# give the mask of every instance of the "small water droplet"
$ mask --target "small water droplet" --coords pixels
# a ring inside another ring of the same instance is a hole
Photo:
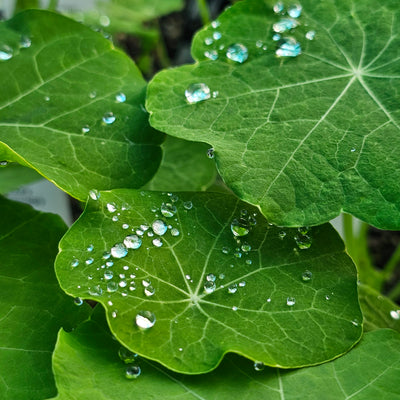
[[[265,367],[265,364],[263,362],[259,361],[255,361],[254,364],[254,370],[257,371],[263,371]]]
[[[243,218],[239,218],[241,219],[234,219],[231,224],[231,230],[234,235],[234,236],[238,237],[247,236],[250,231],[249,225],[247,221]]]
[[[124,93],[120,92],[121,93],[118,93],[115,97],[116,102],[119,103],[124,103],[126,100],[126,95]]]
[[[118,285],[122,288],[126,287],[127,286],[127,282],[123,280],[121,280]]]
[[[188,102],[191,104],[197,103],[211,98],[210,88],[205,84],[203,83],[194,83],[196,84],[192,84],[186,89],[185,94],[185,96]]]
[[[238,307],[237,306],[233,306],[232,309],[233,311],[237,311],[238,309]]]
[[[262,48],[263,44],[264,43],[260,40],[259,39],[256,43],[256,47],[258,48]]]
[[[125,224],[127,223],[123,224],[122,225],[122,229],[126,230],[127,229],[129,228],[129,224]]]
[[[225,280],[225,275],[226,274],[223,273],[219,274],[219,279],[223,280],[224,278]]]
[[[155,314],[149,311],[140,311],[136,316],[135,321],[137,326],[142,329],[148,329],[154,326],[156,319]]]
[[[118,284],[116,282],[112,281],[111,281],[107,283],[107,291],[111,293],[116,292],[118,289]]]
[[[239,282],[238,286],[241,287],[245,287],[246,283],[245,281],[240,281],[242,282]]]
[[[79,297],[75,297],[74,300],[74,304],[78,306],[81,306],[83,304],[83,300]]]
[[[350,148],[352,149],[349,151],[354,152],[357,150],[355,148]]]
[[[79,260],[77,258],[73,258],[71,262],[71,267],[75,267],[74,268],[78,266],[79,264]]]
[[[104,274],[104,279],[109,280],[111,280],[113,278],[113,274],[114,275],[112,270],[107,270]]]
[[[81,128],[81,132],[83,133],[87,133],[91,130],[90,129],[89,125],[85,125]]]
[[[115,258],[121,258],[125,257],[128,253],[128,251],[126,247],[125,247],[123,243],[116,243],[111,249],[111,255]]]
[[[94,286],[88,289],[89,294],[93,296],[101,296],[103,293],[103,291],[99,284]]]
[[[112,318],[116,318],[117,316],[118,310],[113,310],[111,313]]]
[[[102,119],[105,124],[109,125],[115,122],[116,118],[112,112],[108,112],[104,114]]]
[[[284,239],[286,236],[287,235],[285,231],[280,231],[278,235],[280,239]]]
[[[211,24],[212,28],[216,29],[217,28],[220,26],[220,22],[216,20],[213,20]]]
[[[245,242],[245,244],[244,242],[241,246],[241,250],[244,252],[248,252],[251,251],[251,245]]]
[[[277,14],[279,14],[283,12],[284,10],[284,5],[282,1],[280,1],[276,3],[273,7],[273,11]]]
[[[214,41],[211,37],[206,37],[208,38],[205,38],[204,42],[207,46],[211,45]]]
[[[237,292],[238,288],[237,284],[233,284],[229,286],[228,289],[228,293],[233,294]]]
[[[312,242],[312,238],[308,235],[296,235],[294,238],[297,245],[299,249],[303,250],[308,249],[311,247]]]
[[[183,203],[184,208],[187,210],[191,210],[193,207],[193,203],[191,201],[187,201]]]
[[[7,45],[0,45],[0,61],[6,61],[12,58],[13,56],[13,49]]]
[[[129,249],[137,249],[141,247],[142,243],[142,242],[141,238],[136,235],[129,235],[125,237],[124,242],[125,247]]]
[[[400,318],[400,310],[391,310],[390,313],[391,318],[395,320],[399,320]]]
[[[152,286],[151,285],[147,286],[144,290],[144,294],[148,297],[153,296],[155,293],[155,288]]]
[[[251,265],[252,264],[252,260],[250,259],[246,259],[245,263],[248,265]]]
[[[219,93],[219,91],[213,91],[212,96],[214,99],[218,97]]]
[[[209,59],[214,61],[218,59],[218,54],[216,50],[209,50],[211,51],[206,51],[204,52],[204,56]]]
[[[305,35],[306,39],[310,40],[314,40],[316,33],[314,30],[310,30],[312,31],[308,31]]]
[[[95,91],[93,91],[89,93],[89,98],[93,99],[96,98],[97,94],[97,92]]]
[[[116,215],[112,217],[112,221],[114,222],[118,222],[119,219],[117,215]]]
[[[100,198],[100,194],[98,190],[94,189],[93,189],[89,191],[89,196],[91,199],[96,201],[97,200]]]
[[[330,300],[330,296],[329,295],[325,295],[325,298],[328,302]]]
[[[225,254],[229,254],[230,249],[227,247],[223,247],[222,249],[222,253]]]
[[[215,282],[216,278],[217,277],[213,274],[211,273],[206,276],[206,280],[210,282]]]
[[[209,294],[214,292],[216,288],[215,282],[207,280],[204,285],[204,289],[205,293]]]
[[[272,36],[272,40],[275,41],[279,41],[281,39],[281,35],[279,34],[275,34]]]
[[[115,203],[111,202],[112,203],[107,203],[106,208],[107,206],[107,210],[111,213],[114,213],[116,211],[117,207],[116,207]]]
[[[137,358],[138,358],[138,354],[135,353],[122,346],[121,346],[118,352],[118,355],[121,360],[122,361],[126,364],[130,364],[136,362]]]
[[[136,365],[128,365],[125,371],[125,377],[128,379],[133,380],[131,379],[136,379],[140,376],[141,372],[141,370],[140,366]]]
[[[282,39],[282,42],[279,47],[276,51],[276,55],[279,57],[295,57],[301,54],[301,48],[300,43],[295,40],[294,38],[290,37]]]
[[[305,270],[302,274],[302,280],[305,282],[309,282],[312,278],[312,272],[308,271],[310,270]]]
[[[152,240],[153,245],[158,248],[162,247],[163,246],[163,242],[160,238],[156,238]]]
[[[104,27],[108,27],[109,26],[111,21],[110,22],[110,18],[106,15],[103,15],[99,17],[99,21],[100,25]],[[106,35],[105,37],[107,38]]]
[[[85,262],[87,265],[91,265],[94,261],[94,259],[92,258],[88,258]]]
[[[28,36],[22,35],[20,39],[20,48],[29,48],[31,46],[32,42],[30,38]]]
[[[289,18],[284,18],[277,22],[278,23],[273,24],[273,28],[274,32],[279,33],[283,33],[293,29],[297,27],[299,24],[296,20]]]
[[[358,327],[359,326],[359,322],[358,319],[355,319],[350,322],[354,325],[352,326]]]
[[[106,264],[107,267],[112,267],[114,265],[113,261],[109,260],[111,261],[107,261]]]
[[[178,229],[174,228],[172,228],[170,232],[172,236],[175,236],[173,237],[179,236],[180,233]]]
[[[47,103],[48,102],[50,101],[50,97],[49,96],[45,96],[44,99]]]
[[[286,304],[289,306],[294,306],[296,302],[295,298],[293,297],[288,297],[286,301]]]
[[[161,213],[164,217],[169,218],[173,217],[176,213],[177,211],[177,207],[174,205],[170,203],[162,203],[160,210],[161,210]]]
[[[248,56],[248,52],[247,47],[242,44],[237,43],[232,45],[228,47],[226,54],[226,57],[234,62],[243,63],[247,60]]]
[[[155,234],[160,235],[160,236],[164,235],[167,230],[167,226],[165,222],[161,220],[155,220],[152,224],[152,228]]]
[[[213,35],[213,39],[216,41],[221,39],[222,35],[220,32],[214,32]]]
[[[287,11],[289,16],[293,18],[297,18],[300,17],[302,10],[302,6],[299,4],[294,4],[290,6],[289,6]]]
[[[268,303],[272,302],[271,301],[271,298],[269,298],[265,301]]]
[[[233,257],[240,258],[242,257],[242,253],[239,251],[235,251],[233,255],[235,256]]]
[[[2,161],[0,161],[0,166],[3,167],[7,166],[8,165],[8,161],[4,160]]]
[[[90,244],[87,248],[86,250],[89,252],[91,252],[95,249],[94,248],[93,244]]]
[[[207,156],[209,159],[213,159],[215,156],[214,152],[214,148],[211,148],[207,150]]]

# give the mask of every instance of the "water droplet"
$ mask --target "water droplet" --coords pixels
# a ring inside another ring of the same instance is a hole
[[[75,267],[74,268],[78,266],[79,264],[79,260],[77,258],[73,258],[73,260],[71,262],[71,267]]]
[[[119,219],[117,215],[116,215],[112,217],[112,221],[115,222],[117,222]]]
[[[259,48],[261,48],[263,46],[263,42],[260,40],[259,39],[256,43],[256,47]]]
[[[104,123],[108,125],[114,123],[116,119],[116,118],[112,112],[108,112],[104,114],[102,119]]]
[[[213,35],[213,39],[216,40],[216,41],[221,39],[222,35],[220,32],[214,32]]]
[[[350,322],[356,327],[360,326],[359,325],[359,323],[358,319],[355,319]]]
[[[246,61],[248,57],[248,51],[246,47],[244,45],[240,44],[234,44],[230,46],[229,46],[226,53],[226,57],[231,60],[235,62],[242,63]]]
[[[110,253],[106,251],[105,253],[104,251],[102,258],[105,260],[109,259],[111,257],[111,253]]]
[[[222,249],[222,253],[225,254],[229,254],[230,249],[227,247],[223,247]]]
[[[99,284],[94,286],[88,289],[89,294],[93,296],[101,296],[103,293],[103,291]]]
[[[111,213],[115,212],[117,208],[115,204],[116,203],[107,203],[106,208],[107,206],[107,210]]]
[[[254,364],[254,370],[257,371],[263,371],[265,367],[265,364],[263,362],[259,361],[255,361]]]
[[[187,201],[183,203],[184,208],[187,210],[191,210],[193,207],[193,203],[191,201]]]
[[[178,229],[174,228],[172,228],[170,232],[172,236],[175,236],[173,237],[179,236],[180,233]]]
[[[116,282],[112,281],[111,281],[107,283],[107,291],[111,293],[116,292],[118,289],[118,284]]]
[[[211,37],[207,37],[209,38],[205,38],[204,42],[207,46],[211,45],[214,41]]]
[[[164,235],[167,230],[167,226],[164,221],[160,220],[155,220],[152,224],[152,228],[155,234],[160,235],[160,236]]]
[[[106,264],[107,267],[112,267],[114,265],[113,261],[109,260],[111,261],[107,261]]]
[[[219,96],[219,91],[213,91],[212,96],[214,99],[217,98],[218,94]]]
[[[169,218],[173,217],[176,214],[177,210],[176,206],[170,203],[162,203],[160,210],[161,210],[161,213],[164,217]]]
[[[308,31],[305,36],[306,38],[306,39],[310,40],[314,40],[316,32],[313,30],[309,31]]]
[[[250,231],[249,225],[247,221],[243,218],[239,218],[241,219],[234,219],[231,224],[231,230],[235,237],[239,236],[240,237],[248,235]]]
[[[211,148],[207,150],[207,156],[209,159],[213,159],[215,156],[214,152],[214,148]]]
[[[160,238],[156,238],[152,240],[153,245],[156,247],[158,247],[158,248],[163,246],[163,243],[161,239]]]
[[[123,280],[122,279],[119,283],[119,285],[122,289],[123,288],[127,286],[127,282]]]
[[[122,229],[126,229],[125,230],[129,228],[129,224],[128,224],[124,223],[126,224],[122,224]]]
[[[97,200],[100,198],[100,194],[98,190],[94,189],[93,189],[89,191],[89,196],[91,199],[96,201]]]
[[[233,306],[232,309],[233,311],[237,311],[238,309],[238,307],[237,306]]]
[[[94,261],[94,259],[92,258],[88,258],[85,262],[87,265],[91,265]]]
[[[142,242],[141,238],[136,235],[129,235],[125,237],[124,242],[123,242],[126,248],[131,249],[137,249],[141,247],[142,243]]]
[[[215,282],[216,278],[217,277],[213,274],[211,273],[206,276],[206,280],[210,282]]]
[[[81,132],[83,133],[87,133],[91,130],[90,129],[89,125],[85,125],[81,128]]]
[[[224,278],[225,280],[225,275],[226,274],[223,273],[219,274],[219,279],[223,280]]]
[[[302,226],[304,227],[300,227],[297,229],[300,234],[303,235],[307,235],[309,233],[310,229],[308,226]]]
[[[148,329],[154,326],[156,319],[155,314],[149,311],[140,311],[136,316],[135,320],[138,327],[142,329]]]
[[[240,281],[242,282],[239,282],[238,286],[239,284],[239,287],[245,287],[246,283],[245,281]]]
[[[238,288],[237,284],[233,284],[229,286],[228,289],[228,293],[233,294],[237,292]]]
[[[145,287],[149,287],[151,285],[151,281],[148,279],[143,279],[142,282],[142,286]]]
[[[265,301],[268,303],[272,302],[271,301],[271,298],[269,298]]]
[[[20,48],[29,48],[31,46],[32,42],[30,38],[28,36],[22,35],[20,39]]]
[[[44,99],[47,103],[48,102],[50,101],[50,97],[49,96],[45,96]]]
[[[289,306],[294,306],[296,302],[295,298],[293,297],[288,297],[286,301],[286,304]]]
[[[91,252],[95,249],[94,248],[93,244],[90,244],[87,248],[86,250],[89,252]]]
[[[349,151],[354,152],[357,150],[355,148],[350,148],[352,149]]]
[[[203,83],[194,83],[196,84],[192,84],[186,89],[185,94],[185,96],[188,102],[191,104],[197,103],[211,98],[210,88],[205,84]]]
[[[312,238],[308,235],[296,235],[294,238],[299,249],[303,250],[308,249],[311,247],[312,242]]]
[[[300,24],[295,20],[290,18],[283,18],[278,22],[274,24],[273,23],[273,28],[274,32],[279,33],[283,33],[295,28]]]
[[[295,57],[301,54],[301,48],[300,43],[298,43],[294,38],[288,37],[290,38],[284,38],[281,43],[280,46],[276,51],[276,55],[279,57]]]
[[[118,353],[119,358],[126,364],[130,364],[136,362],[137,358],[138,358],[138,354],[135,353],[122,346],[119,350]]]
[[[113,310],[111,313],[112,318],[116,318],[117,316],[118,310]]]
[[[117,103],[124,103],[126,100],[126,95],[123,93],[121,92],[116,95],[115,99]]]
[[[246,259],[245,263],[248,265],[251,265],[252,264],[252,260],[250,259]]]
[[[110,22],[110,18],[106,15],[103,15],[99,17],[99,21],[100,25],[104,27],[108,27],[109,26],[111,21]],[[106,35],[105,37],[107,38]]]
[[[204,56],[209,59],[214,61],[218,59],[218,55],[217,51],[213,50],[209,51],[205,51],[204,53]]]
[[[125,274],[121,273],[120,275],[119,273],[119,277],[122,279],[125,279],[126,278]]]
[[[312,272],[311,272],[308,270],[307,270],[302,273],[302,280],[305,282],[309,282],[312,278]]]
[[[7,166],[8,165],[8,161],[4,160],[2,161],[0,161],[0,166],[3,167]]]
[[[126,247],[125,247],[123,243],[116,243],[111,249],[111,255],[115,258],[121,258],[125,257],[128,253],[128,251]]]
[[[13,56],[13,49],[7,45],[0,45],[0,61],[6,61],[12,58]]]
[[[78,306],[81,306],[83,304],[83,300],[79,297],[75,297],[74,300],[74,304]]]
[[[330,300],[330,296],[328,295],[326,295],[325,298],[328,302]]]
[[[399,320],[400,318],[400,310],[392,310],[391,312],[390,310],[390,315],[392,319],[397,320]]]
[[[245,244],[244,242],[241,246],[241,250],[245,252],[247,252],[251,251],[251,245],[245,242]]]
[[[104,279],[109,280],[111,280],[113,277],[113,271],[109,270],[107,270],[104,274]]]
[[[216,20],[214,22],[213,20],[211,24],[212,28],[213,28],[215,29],[219,27],[220,26],[220,22]]]
[[[285,231],[280,231],[278,235],[280,239],[284,239],[286,236],[287,235]]]
[[[155,288],[152,286],[150,285],[144,289],[144,294],[148,297],[153,296],[155,293]]]
[[[242,253],[240,251],[236,251],[235,250],[234,255],[236,258],[241,258],[242,257]]]
[[[215,282],[207,280],[204,285],[204,289],[205,293],[209,294],[214,292],[216,288]]]
[[[284,10],[284,5],[282,1],[280,1],[276,3],[273,7],[273,11],[278,14],[283,12]]]
[[[302,10],[302,6],[299,4],[296,4],[289,6],[287,11],[289,16],[293,18],[297,18],[300,17]]]
[[[141,370],[140,366],[136,365],[128,365],[125,371],[125,377],[128,379],[136,379],[140,376],[141,372]]]
[[[275,41],[279,41],[281,39],[281,35],[279,34],[275,34],[272,36],[272,40]]]

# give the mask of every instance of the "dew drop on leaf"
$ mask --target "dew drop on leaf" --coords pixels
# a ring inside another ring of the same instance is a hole
[[[293,297],[288,297],[286,301],[286,304],[289,306],[294,306],[296,302],[295,298]]]
[[[293,29],[297,27],[299,24],[296,20],[289,18],[284,18],[282,19],[273,25],[273,28],[274,32],[279,33],[283,33]]]
[[[94,259],[92,258],[88,258],[85,262],[87,265],[91,265],[94,261]]]
[[[135,362],[137,360],[138,356],[137,354],[133,352],[122,346],[121,346],[118,352],[118,355],[121,360],[122,361],[126,364],[130,364]]]
[[[111,249],[111,255],[115,258],[121,258],[125,257],[128,253],[128,251],[126,247],[125,247],[123,243],[116,243]]]
[[[124,103],[126,100],[126,95],[123,93],[121,92],[116,95],[115,99],[117,103]]]
[[[155,220],[152,224],[152,228],[155,234],[160,235],[160,236],[164,235],[167,230],[167,226],[164,221],[160,220]]]
[[[191,210],[193,207],[193,203],[191,201],[187,201],[183,203],[184,208],[187,210]]]
[[[96,201],[97,200],[100,198],[100,194],[97,189],[93,189],[89,191],[89,195],[91,199]]]
[[[236,236],[242,237],[247,235],[250,231],[249,225],[247,221],[243,218],[239,218],[241,219],[234,219],[231,224],[231,230],[235,237]]]
[[[158,248],[163,246],[163,242],[160,238],[156,238],[152,240],[153,245],[156,247],[158,247]]]
[[[229,286],[228,289],[228,293],[233,294],[237,292],[238,288],[237,284],[233,284]]]
[[[308,270],[307,270],[302,273],[302,280],[305,282],[309,282],[312,278],[312,272],[311,272]]]
[[[273,11],[278,14],[283,12],[284,10],[284,5],[282,1],[280,1],[276,3],[273,7]]]
[[[116,211],[117,207],[116,207],[115,203],[111,202],[112,203],[107,203],[106,208],[107,206],[107,210],[111,213],[114,213]]]
[[[174,228],[172,228],[170,232],[172,236],[179,236],[180,233],[178,229]]]
[[[305,34],[306,39],[312,41],[310,40],[314,40],[316,32],[313,30],[309,31]]]
[[[135,235],[129,235],[125,237],[124,242],[123,242],[126,248],[131,249],[136,249],[140,248],[142,244],[142,240],[139,236]]]
[[[144,294],[148,297],[150,297],[154,295],[155,293],[155,289],[154,287],[150,285],[151,286],[146,287],[144,290]]]
[[[143,287],[147,287],[151,285],[151,281],[148,279],[143,279],[142,281],[142,285]]]
[[[390,313],[391,318],[395,320],[399,320],[400,318],[400,310],[391,310]]]
[[[24,35],[22,35],[20,39],[20,44],[19,42],[20,48],[27,48],[31,47],[32,42],[30,38],[28,36]]]
[[[260,361],[255,361],[254,364],[254,370],[257,371],[263,371],[265,367],[264,363]]]
[[[301,235],[296,235],[294,238],[297,245],[299,249],[304,250],[311,248],[312,240],[311,236],[307,235],[303,235],[299,234]]]
[[[137,326],[140,328],[145,330],[150,328],[153,327],[156,321],[156,317],[155,317],[154,313],[153,313],[149,311],[140,311],[136,316],[135,321]]]
[[[216,278],[217,277],[213,274],[211,273],[206,276],[206,280],[210,282],[215,282]]]
[[[248,51],[246,47],[242,44],[237,43],[232,45],[228,47],[226,54],[226,57],[234,62],[243,63],[248,59]]]
[[[164,217],[169,218],[173,217],[176,214],[177,210],[176,206],[170,203],[162,203],[160,210],[161,210],[161,213]]]
[[[111,280],[113,277],[113,271],[109,270],[107,270],[104,274],[104,279],[107,280]]]
[[[289,16],[293,18],[299,18],[301,14],[302,10],[302,6],[299,4],[296,4],[289,6],[287,11]]]
[[[130,365],[126,367],[125,373],[125,377],[128,379],[133,380],[131,379],[136,379],[140,376],[141,372],[141,370],[140,366],[136,365]]]
[[[0,61],[6,61],[12,58],[13,56],[13,49],[7,45],[3,45],[5,44],[1,45],[0,46]]]
[[[291,37],[289,37],[282,39],[282,42],[280,43],[279,47],[276,51],[276,55],[279,57],[295,57],[301,54],[301,48],[300,43],[295,40],[295,39]]]
[[[104,114],[102,119],[105,124],[109,125],[115,122],[116,118],[112,112],[108,112]]]
[[[194,83],[196,84],[192,84],[186,89],[185,94],[185,96],[188,102],[191,104],[197,103],[205,100],[210,99],[211,95],[210,88],[204,83]]]
[[[281,39],[281,35],[279,34],[275,34],[272,36],[272,40],[275,41],[279,41]]]
[[[222,36],[220,32],[214,32],[213,35],[213,39],[217,41],[218,40],[220,40]]]
[[[217,51],[213,50],[209,50],[211,51],[206,51],[204,52],[204,56],[209,59],[214,61],[218,59],[218,55]]]
[[[90,295],[95,296],[101,296],[103,293],[103,291],[99,284],[89,288],[88,291]]]
[[[116,292],[118,289],[118,284],[116,282],[110,281],[109,283],[108,281],[107,287],[107,291],[111,293]]]
[[[71,261],[71,267],[75,267],[74,268],[78,266],[79,264],[79,260],[75,258]]]
[[[74,304],[78,306],[81,306],[83,304],[83,300],[79,297],[75,297],[74,300]]]
[[[85,125],[81,128],[81,132],[83,133],[87,133],[91,130],[90,129],[89,125]]]
[[[215,282],[209,281],[207,280],[204,285],[204,289],[205,293],[209,294],[214,292],[216,288]]]
[[[215,156],[214,152],[214,148],[211,148],[207,150],[207,156],[209,159],[213,159]]]

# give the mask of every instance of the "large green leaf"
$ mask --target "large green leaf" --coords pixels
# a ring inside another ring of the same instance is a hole
[[[217,23],[198,33],[191,49],[197,63],[160,72],[149,85],[147,104],[153,126],[171,135],[189,140],[209,142],[215,149],[216,161],[222,177],[239,197],[260,207],[264,215],[276,224],[287,226],[315,225],[328,221],[344,210],[377,227],[391,229],[400,229],[400,160],[397,154],[400,148],[400,82],[400,10],[397,0],[326,0],[302,0],[303,11],[296,30],[287,34],[301,43],[302,54],[296,57],[276,57],[275,52],[280,42],[274,42],[272,26],[282,18],[272,11],[273,1],[249,0],[239,2],[220,16]],[[186,101],[185,90],[196,83],[205,83],[216,97],[192,105]],[[229,45],[243,44],[248,50],[248,60],[241,64],[225,57]],[[305,33],[315,31],[315,40],[306,40]],[[212,61],[206,57],[216,51],[219,59]],[[222,37],[208,45],[217,31]]]
[[[163,158],[159,169],[154,177],[145,187],[147,190],[170,191],[203,191],[210,187],[216,180],[216,171],[215,164],[206,156],[209,146],[203,143],[185,141],[168,136],[162,146],[163,150]]]
[[[260,215],[254,216],[256,209],[230,195],[214,193],[180,193],[175,195],[127,190],[115,190],[101,193],[99,200],[90,200],[83,214],[62,240],[56,263],[56,271],[62,288],[69,294],[98,301],[106,308],[108,321],[115,336],[130,349],[146,357],[160,362],[176,372],[201,373],[215,368],[226,352],[235,352],[273,366],[294,367],[319,363],[345,353],[361,336],[361,315],[357,299],[356,270],[350,258],[345,254],[343,244],[336,232],[329,224],[314,228],[307,234],[294,229],[284,232],[272,226]],[[135,320],[141,311],[152,312],[156,318],[155,326],[145,331],[136,326]],[[142,244],[137,250],[118,248],[128,235]],[[233,237],[231,222],[240,234],[257,222],[248,235]],[[168,207],[171,217],[160,214],[160,208]],[[114,256],[102,255],[114,248]],[[239,226],[234,218],[242,218]],[[170,226],[163,236],[166,225]]]
[[[148,116],[143,107],[146,84],[133,62],[99,34],[80,24],[56,14],[30,10],[22,13],[0,25],[1,44],[13,49],[13,57],[0,63],[0,159],[16,161],[35,169],[58,186],[78,199],[85,200],[90,189],[106,189],[118,187],[140,187],[150,179],[156,171],[161,160],[160,135],[148,126]],[[107,124],[102,120],[107,112],[113,112],[115,123]],[[126,97],[126,102],[117,102],[116,96],[122,92]],[[29,47],[20,47],[20,40],[24,45]]]
[[[79,313],[71,298],[66,296],[60,289],[54,273],[53,264],[57,251],[57,243],[66,230],[66,226],[58,216],[37,212],[28,206],[10,201],[0,196],[0,260],[0,284],[1,288],[0,305],[0,398],[4,400],[40,400],[47,396],[55,395],[56,391],[51,366],[51,357],[58,331],[62,326],[68,330],[88,316],[88,307],[81,307]]]
[[[141,369],[141,375],[133,382],[124,377],[127,366],[118,358],[119,344],[112,340],[104,325],[97,319],[85,323],[72,333],[60,331],[53,359],[53,366],[59,394],[55,399],[62,400],[91,400],[95,397],[109,400],[130,398],[151,399],[190,399],[217,400],[237,398],[252,400],[258,399],[279,400],[318,399],[331,400],[362,399],[369,400],[374,399],[391,400],[400,398],[400,388],[398,384],[400,377],[400,334],[390,330],[382,330],[369,333],[365,335],[359,345],[343,357],[323,365],[291,371],[268,368],[256,372],[249,361],[236,355],[228,355],[223,361],[218,369],[207,375],[195,376],[179,375],[144,359],[138,359],[137,364]]]
[[[359,283],[358,286],[360,304],[364,319],[364,331],[370,331],[383,328],[390,328],[400,332],[400,307],[389,299],[374,289],[366,285]]]
[[[0,168],[0,194],[4,194],[17,189],[21,186],[31,183],[38,180],[43,179],[37,172],[32,169],[25,167],[15,163],[10,163],[12,164],[5,166],[7,167]]]

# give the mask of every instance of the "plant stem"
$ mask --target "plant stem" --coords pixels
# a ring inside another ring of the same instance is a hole
[[[400,261],[400,244],[399,244],[396,249],[387,263],[384,267],[383,271],[385,276],[385,279],[388,280],[390,279],[397,265]]]
[[[396,301],[400,296],[400,282],[398,282],[396,286],[388,293],[388,296],[392,301]]]
[[[40,8],[39,5],[39,1],[37,0],[16,0],[15,3],[14,11],[14,15],[21,11],[28,9],[36,8]]]
[[[48,10],[52,11],[56,11],[56,10],[58,6],[58,0],[50,0],[48,8]]]
[[[210,15],[207,4],[206,0],[197,0],[197,3],[202,21],[203,25],[207,25],[210,21],[211,20]]]
[[[348,254],[353,257],[356,258],[354,242],[355,242],[353,226],[353,217],[349,214],[344,213],[343,216],[344,238]],[[353,260],[357,263],[357,259]]]

